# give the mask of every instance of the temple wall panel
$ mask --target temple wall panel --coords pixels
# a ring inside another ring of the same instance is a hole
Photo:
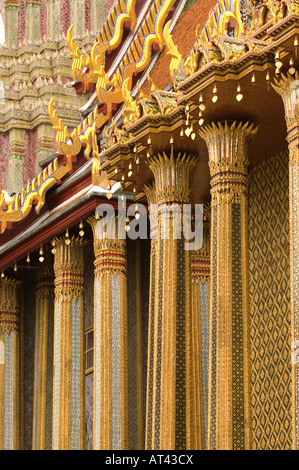
[[[26,18],[26,0],[19,0],[19,8],[18,27],[18,39],[19,43],[22,43],[23,42],[25,38]]]
[[[47,0],[41,0],[40,5],[40,36],[42,39],[46,36],[47,32],[47,5],[46,7]]]
[[[134,450],[139,450],[144,448],[145,393],[146,389],[146,373],[147,325],[148,305],[148,291],[149,267],[147,262],[149,258],[148,247],[147,241],[139,240],[135,241],[127,240],[128,291],[128,332],[129,338],[128,347],[129,395],[129,437],[129,449]]]
[[[37,165],[36,159],[37,153],[36,155],[37,147],[37,128],[32,131],[26,131],[25,134],[24,157],[24,161],[23,180],[19,188],[19,191],[22,187],[22,186],[27,184],[29,180],[33,179],[37,175],[36,168],[36,163]]]
[[[3,189],[7,188],[8,180],[8,174],[7,170],[8,166],[9,144],[9,140],[8,133],[0,133],[0,156],[1,154],[0,163],[0,172],[2,176],[1,179],[1,184]]]
[[[143,414],[144,425],[145,427],[146,411],[146,390],[147,382],[146,384],[147,374],[147,363],[148,341],[148,328],[149,306],[149,293],[150,285],[149,287],[150,277],[150,240],[145,240],[141,242],[141,249],[142,271],[142,334],[143,356],[143,366],[142,364],[143,372],[143,395],[144,393]]]
[[[86,30],[90,31],[91,29],[90,24],[91,26],[91,0],[85,0],[85,26]]]
[[[4,2],[1,2],[0,7],[0,14],[2,18],[4,24],[5,18],[5,13]]]
[[[70,24],[70,12],[69,1],[67,0],[61,0],[60,5],[60,32],[64,34],[66,34],[69,26]]]
[[[105,8],[104,13],[105,13],[105,17],[107,17],[115,2],[115,0],[106,0],[105,4]]]
[[[253,433],[253,449],[290,449],[292,444],[292,374],[290,357],[291,333],[290,290],[289,203],[288,152],[286,151],[255,167],[250,173],[249,218],[249,240],[250,304],[251,326],[250,330],[251,342],[252,411]]]
[[[21,367],[23,368],[24,386],[24,450],[32,450],[33,415],[34,380],[34,364],[35,342],[35,317],[36,313],[35,290],[36,279],[35,274],[32,270],[24,276],[23,286],[24,298],[23,316],[24,320],[23,330],[24,352]]]

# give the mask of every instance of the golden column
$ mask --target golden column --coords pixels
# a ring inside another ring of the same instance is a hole
[[[95,268],[94,301],[94,384],[93,407],[93,431],[94,435],[93,444],[95,450],[124,450],[128,448],[128,333],[126,255],[126,247],[125,240],[116,238],[116,233],[110,237],[106,226],[102,223],[103,219],[90,218],[89,222],[92,227],[94,236]],[[112,218],[109,223],[114,224],[117,231],[117,222]]]
[[[0,282],[0,382],[0,450],[19,450],[20,446],[20,403],[19,386],[20,382],[19,373],[20,362],[19,353],[19,315],[18,282],[3,277]]]
[[[84,366],[84,326],[83,281],[84,260],[83,255],[83,244],[81,240],[74,238],[63,238],[55,239],[54,253],[55,293],[54,320],[54,353],[53,396],[53,429],[52,448],[62,450],[81,450],[85,448],[85,423]]]
[[[183,204],[191,203],[191,179],[197,164],[197,158],[180,154],[174,156],[173,147],[169,156],[164,153],[150,159],[150,168],[154,174],[155,184],[155,196],[157,204],[157,220],[155,221],[152,207],[150,213],[152,231],[156,229],[157,237],[156,242],[152,243],[151,266],[151,281],[148,358],[149,364],[148,377],[146,449],[196,449],[195,428],[201,424],[195,421],[196,398],[193,365],[192,361],[193,351],[191,302],[191,251],[187,250],[182,236]]]
[[[147,387],[146,416],[145,439],[145,449],[152,449],[152,428],[153,424],[155,407],[154,402],[155,397],[153,394],[155,380],[154,363],[154,341],[155,323],[154,319],[155,297],[155,289],[156,269],[160,269],[157,260],[157,237],[158,233],[157,216],[157,200],[155,186],[154,184],[150,186],[145,186],[144,190],[147,198],[149,212],[150,226],[151,249],[150,256],[150,281],[149,304],[148,331],[148,346],[147,369]]]
[[[194,322],[193,326],[194,354],[193,364],[194,363],[196,385],[195,390],[198,395],[197,402],[201,405],[197,410],[197,422],[201,423],[201,426],[197,428],[196,440],[198,448],[207,449],[208,423],[208,394],[209,390],[208,386],[209,366],[209,289],[210,267],[210,239],[209,220],[207,216],[207,208],[203,215],[204,219],[203,226],[203,243],[200,249],[192,252],[191,260],[192,278],[192,317]]]
[[[36,289],[36,314],[35,337],[35,356],[34,379],[33,428],[33,433],[32,446],[33,450],[51,450],[52,446],[52,416],[53,394],[53,341],[54,319],[54,274],[51,269],[45,267],[38,276],[38,283]]]
[[[287,129],[287,137],[289,153],[289,200],[290,248],[290,301],[292,328],[291,334],[292,338],[291,350],[292,376],[292,414],[293,420],[292,424],[293,448],[295,450],[299,449],[299,343],[299,273],[298,269],[299,261],[299,216],[298,212],[299,204],[299,108],[298,85],[299,75],[297,71],[295,77],[288,73],[288,76],[282,75],[280,81],[276,80],[276,85],[272,86],[282,98],[284,104]]]
[[[237,123],[230,125],[226,122],[208,126],[199,133],[205,139],[209,152],[209,161],[211,177],[211,269],[210,292],[210,321],[209,424],[208,445],[210,449],[226,450],[251,449],[250,359],[250,341],[248,275],[248,169],[247,146],[249,139],[257,130],[247,124]]]

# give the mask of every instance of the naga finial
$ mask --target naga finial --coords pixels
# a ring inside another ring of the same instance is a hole
[[[56,131],[56,144],[58,153],[69,156],[76,155],[80,152],[81,148],[81,143],[78,136],[76,127],[71,135],[69,132],[67,126],[65,126],[60,118],[59,119],[53,105],[55,98],[53,97],[50,101],[48,106],[49,116],[53,125],[53,130]]]

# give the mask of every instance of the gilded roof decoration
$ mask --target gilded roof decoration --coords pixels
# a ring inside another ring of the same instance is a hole
[[[88,83],[97,83],[100,74],[101,78],[104,74],[105,60],[106,52],[116,49],[120,44],[123,34],[123,30],[125,22],[130,22],[132,31],[135,27],[136,23],[135,6],[136,0],[129,0],[126,2],[122,0],[117,1],[92,48],[90,54],[81,55],[79,48],[76,45],[72,33],[74,25],[71,25],[67,33],[67,39],[71,57],[73,58],[72,71],[73,79],[77,82],[83,82],[85,85],[83,92],[88,91]]]
[[[128,94],[132,88],[132,80],[133,74],[143,71],[150,61],[153,43],[157,43],[160,49],[164,46],[163,29],[165,20],[175,0],[157,0],[153,2],[138,30],[132,40],[131,44],[116,73],[109,79],[105,71],[105,51],[117,48],[121,40],[125,22],[130,21],[132,31],[136,26],[135,0],[118,0],[112,10],[97,38],[89,55],[81,56],[72,36],[72,26],[69,30],[67,37],[71,56],[73,60],[73,78],[86,84],[92,82],[96,84],[96,92],[98,103],[93,110],[71,134],[56,113],[53,106],[54,98],[50,101],[48,109],[53,128],[56,132],[56,144],[58,153],[65,156],[66,163],[59,164],[57,158],[41,173],[19,193],[13,196],[0,211],[1,228],[0,233],[4,233],[8,223],[17,222],[27,216],[31,209],[33,203],[37,200],[36,211],[39,212],[45,201],[45,193],[72,169],[72,157],[80,152],[81,146],[85,144],[85,155],[88,159],[91,149],[93,157],[97,150],[96,141],[96,130],[103,128],[107,121],[111,121],[115,105],[123,103],[125,98],[129,100]],[[100,170],[98,160],[94,158],[93,165],[93,178],[95,182]],[[125,131],[122,138],[127,138]]]
[[[58,153],[62,155],[78,155],[81,149],[81,143],[78,137],[76,127],[70,136],[67,126],[64,125],[61,119],[58,118],[53,106],[54,100],[53,97],[50,101],[48,108],[51,121],[53,125],[53,130],[56,131],[56,145]]]
[[[2,191],[0,194],[0,210],[1,234],[6,229],[7,223],[21,220],[30,212],[33,202],[37,201],[36,210],[39,211],[44,203],[46,191],[69,172],[72,167],[72,157],[79,154],[83,144],[86,158],[93,157],[93,181],[97,181],[100,171],[100,163],[98,157],[97,133],[102,132],[102,149],[113,145],[118,142],[125,143],[132,139],[131,129],[141,118],[150,117],[165,116],[177,109],[182,97],[178,85],[210,65],[237,61],[248,53],[260,53],[274,47],[272,38],[266,31],[284,20],[289,16],[299,14],[299,0],[266,0],[262,2],[251,0],[219,0],[202,31],[197,28],[195,45],[187,59],[183,58],[170,33],[170,22],[165,23],[175,0],[156,0],[151,3],[137,29],[135,9],[136,0],[118,0],[101,30],[89,54],[82,56],[72,36],[72,26],[69,30],[67,39],[73,63],[73,79],[84,83],[86,92],[88,83],[94,83],[97,102],[94,108],[71,133],[58,117],[53,105],[54,99],[49,102],[49,113],[56,135],[57,152],[65,157],[63,163],[57,158],[24,189],[4,204]],[[138,93],[136,99],[132,97],[133,77],[146,69],[152,56],[152,49],[161,51],[164,46],[170,59],[170,76],[174,91],[161,91],[152,83],[150,96],[145,95],[137,85]],[[106,51],[115,49],[121,44],[125,23],[130,23],[132,37],[130,45],[124,54],[115,73],[110,77],[105,69]],[[114,110],[123,103],[123,127],[119,130],[113,120]]]
[[[19,192],[13,196],[5,203],[0,206],[0,233],[4,233],[8,225],[13,222],[17,222],[25,218],[31,210],[33,204],[35,203],[35,209],[36,213],[39,213],[45,202],[45,197],[48,190],[65,176],[72,168],[72,155],[67,155],[62,161],[57,157],[35,178],[24,188]],[[1,200],[3,200],[3,194],[2,192]]]
[[[152,4],[145,17],[138,31],[133,38],[130,46],[114,75],[110,79],[99,77],[96,84],[96,93],[99,105],[104,106],[104,112],[100,112],[98,106],[85,118],[78,128],[78,135],[81,142],[88,140],[90,141],[91,133],[90,129],[94,123],[97,129],[101,129],[107,121],[111,121],[113,108],[117,105],[122,103],[126,100],[127,105],[133,109],[135,113],[138,112],[129,95],[132,89],[132,83],[133,75],[143,71],[149,63],[151,56],[153,43],[157,43],[161,50],[164,44],[163,31],[165,20],[175,0],[158,0]],[[92,145],[89,143],[86,148],[90,151]],[[130,110],[129,115],[133,114]],[[87,157],[87,149],[85,153]]]

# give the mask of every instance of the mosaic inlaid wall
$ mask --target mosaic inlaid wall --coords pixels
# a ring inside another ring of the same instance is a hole
[[[253,449],[289,449],[291,445],[292,424],[291,405],[291,392],[292,384],[290,355],[291,351],[290,287],[289,244],[289,222],[288,218],[289,204],[288,163],[288,152],[284,152],[257,166],[250,172],[249,219],[249,248],[251,337],[252,395]]]
[[[141,264],[142,274],[141,278],[142,286],[142,331],[143,353],[143,389],[144,397],[146,397],[147,363],[148,341],[148,326],[149,310],[150,268],[150,240],[141,240]],[[145,427],[146,409],[146,401],[144,398],[144,404],[143,415],[144,425]]]
[[[92,241],[90,241],[84,248],[84,259],[85,263],[84,276],[84,306],[85,328],[93,327],[94,311],[94,250]],[[85,376],[85,408],[86,430],[86,446],[87,450],[92,450],[93,446],[93,372],[92,372]]]
[[[0,133],[0,155],[2,156],[0,159],[0,165],[1,181],[2,189],[3,189],[7,188],[8,182],[8,172],[7,170],[8,166],[9,144],[9,142],[8,133]]]
[[[129,449],[134,450],[143,448],[144,444],[145,402],[146,383],[147,343],[148,306],[149,286],[149,245],[148,241],[142,240],[133,241],[127,239],[127,265],[128,287],[128,315],[129,319],[128,323],[129,345],[128,363],[129,377],[128,383],[129,389]]]

